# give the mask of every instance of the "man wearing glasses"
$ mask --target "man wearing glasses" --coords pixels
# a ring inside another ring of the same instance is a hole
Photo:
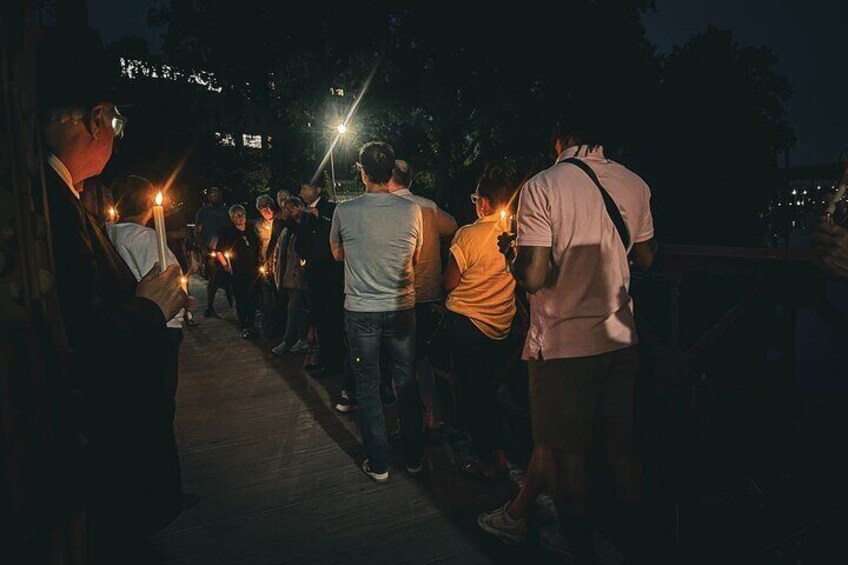
[[[108,65],[97,35],[60,36],[56,33],[46,36],[39,55],[38,101],[46,159],[44,171],[55,277],[67,348],[62,354],[68,361],[68,373],[52,381],[58,441],[63,442],[80,468],[69,469],[67,475],[85,483],[70,485],[59,504],[86,505],[90,519],[89,530],[98,562],[114,562],[110,549],[132,551],[135,541],[167,525],[180,513],[182,501],[178,457],[169,417],[164,361],[167,342],[167,324],[182,308],[190,308],[190,299],[180,285],[180,268],[176,263],[160,274],[158,266],[137,281],[94,217],[80,204],[79,195],[85,180],[100,174],[110,159],[115,141],[124,134],[126,121],[115,104],[117,97],[107,79],[115,73]]]

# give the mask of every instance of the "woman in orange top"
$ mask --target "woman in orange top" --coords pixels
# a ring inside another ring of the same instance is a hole
[[[462,467],[465,472],[490,478],[507,471],[501,414],[494,380],[504,369],[510,350],[510,331],[515,312],[515,281],[507,271],[503,255],[499,251],[497,237],[508,229],[509,207],[515,189],[501,167],[488,167],[471,197],[479,219],[475,223],[461,228],[456,232],[451,246],[448,266],[443,276],[443,287],[447,294],[448,330],[454,361],[454,366],[463,401],[464,418],[471,438],[475,459]]]

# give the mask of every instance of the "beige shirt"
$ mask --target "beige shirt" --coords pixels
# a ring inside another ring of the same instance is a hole
[[[505,257],[499,252],[497,238],[504,230],[495,214],[483,218],[472,224],[461,228],[456,232],[450,250],[459,268],[461,275],[459,285],[447,296],[446,305],[448,310],[468,317],[482,333],[493,339],[504,339],[508,336],[515,313],[515,281],[506,269]]]
[[[630,273],[626,249],[606,209],[600,192],[592,180],[577,165],[557,164],[530,179],[522,189],[519,202],[517,244],[521,246],[550,247],[555,279],[530,297],[531,323],[524,349],[524,359],[551,359],[593,356],[625,348],[637,343],[632,301],[629,294]],[[591,167],[619,209],[629,229],[633,243],[649,241],[654,234],[650,205],[650,190],[641,178],[623,166],[606,158],[600,146],[590,153],[585,146],[566,149],[557,162],[576,155]]]
[[[415,195],[408,189],[400,189],[393,192],[394,196],[399,196],[417,204],[421,208],[423,233],[422,245],[418,262],[414,265],[416,301],[418,303],[438,302],[442,299],[441,284],[442,263],[440,249],[441,238],[453,235],[457,229],[457,224],[453,217],[442,210],[432,201],[426,198]]]

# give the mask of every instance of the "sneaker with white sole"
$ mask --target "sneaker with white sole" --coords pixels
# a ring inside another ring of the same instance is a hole
[[[361,468],[364,473],[373,480],[378,483],[386,483],[389,479],[389,474],[388,470],[380,473],[373,471],[371,468],[369,459],[365,459],[362,464]]]
[[[416,475],[420,474],[423,470],[423,460],[413,463],[407,463],[406,468],[407,472],[412,475]]]
[[[486,512],[479,514],[477,522],[480,528],[486,532],[496,536],[506,544],[513,545],[524,542],[527,534],[527,519],[515,519],[509,516],[507,512],[510,502],[507,502],[501,507],[491,512]]]
[[[307,341],[299,340],[293,344],[288,350],[292,353],[303,353],[308,351],[310,347]]]
[[[351,412],[355,410],[357,406],[356,402],[346,390],[342,390],[340,394],[339,400],[335,403],[335,409],[339,412],[343,413],[347,413]]]
[[[278,345],[271,350],[272,354],[277,356],[281,356],[290,351],[288,346],[284,340]]]

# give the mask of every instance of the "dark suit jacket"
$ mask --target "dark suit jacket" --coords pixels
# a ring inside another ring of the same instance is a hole
[[[306,260],[305,274],[310,288],[316,288],[341,289],[343,278],[343,266],[333,258],[329,242],[330,229],[336,204],[328,201],[322,197],[317,206],[318,213],[317,217],[311,213],[305,211],[301,218],[301,222],[295,232],[298,236],[297,242],[299,255]]]
[[[164,315],[155,303],[135,296],[136,280],[95,219],[83,207],[56,172],[45,163],[48,205],[57,289],[69,348],[71,386],[79,391],[82,421],[66,425],[79,425],[87,440],[90,468],[87,474],[92,480],[92,507],[104,521],[123,521],[123,527],[134,527],[141,531],[154,531],[177,515],[180,502],[179,467],[168,410],[163,359],[173,347],[169,344]]]

